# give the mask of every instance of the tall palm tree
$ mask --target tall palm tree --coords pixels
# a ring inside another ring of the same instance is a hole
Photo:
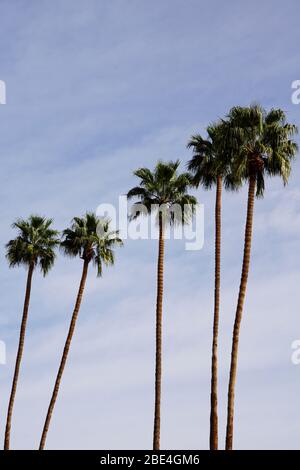
[[[147,215],[155,212],[159,229],[159,241],[157,275],[156,327],[156,356],[155,379],[155,406],[154,419],[153,450],[160,450],[161,383],[162,377],[162,320],[163,288],[164,254],[165,229],[168,224],[185,224],[190,220],[196,204],[196,198],[186,193],[191,184],[191,176],[187,173],[178,174],[179,161],[165,163],[158,162],[153,172],[147,168],[141,168],[133,173],[140,179],[140,184],[129,191],[127,195],[129,199],[136,198],[139,200],[132,206],[132,217],[133,219],[141,215]]]
[[[207,127],[208,138],[206,140],[199,134],[192,136],[188,144],[188,148],[193,148],[193,157],[188,163],[188,169],[193,173],[193,182],[196,187],[200,185],[206,190],[216,186],[215,212],[215,277],[214,300],[213,332],[211,370],[211,399],[210,422],[210,450],[218,450],[218,339],[220,307],[220,279],[221,257],[221,213],[222,191],[223,183],[227,189],[235,190],[239,188],[240,182],[234,178],[231,172],[231,147],[229,141],[230,137],[228,129],[228,123],[224,120]]]
[[[292,138],[297,132],[297,127],[286,122],[285,113],[280,109],[272,109],[268,112],[258,105],[253,105],[249,107],[233,107],[228,116],[235,149],[235,159],[234,166],[237,177],[248,183],[248,198],[242,271],[233,333],[228,398],[226,444],[226,450],[232,450],[233,444],[234,400],[237,369],[239,336],[249,269],[252,235],[254,205],[255,197],[263,197],[264,193],[266,176],[280,176],[286,186],[291,170],[291,161],[295,158],[297,151],[297,145]]]
[[[25,299],[19,339],[19,343],[16,360],[7,416],[4,445],[4,449],[8,450],[10,446],[10,439],[12,416],[19,375],[20,367],[23,353],[30,298],[33,272],[38,266],[45,277],[55,262],[55,248],[59,243],[57,231],[52,229],[51,226],[53,221],[37,215],[31,215],[27,220],[19,219],[11,226],[18,230],[18,236],[14,239],[9,241],[6,246],[7,252],[6,256],[9,263],[10,267],[24,266],[28,269]]]
[[[44,425],[39,449],[44,450],[47,435],[52,415],[56,401],[62,377],[66,363],[83,295],[87,277],[90,261],[96,266],[98,278],[102,275],[102,270],[103,264],[109,266],[114,264],[114,253],[113,248],[117,246],[122,246],[123,242],[118,236],[118,232],[110,230],[110,223],[107,219],[99,218],[93,213],[86,213],[83,218],[76,217],[73,219],[71,227],[63,231],[63,239],[61,243],[61,249],[66,256],[75,257],[80,257],[83,262],[83,267],[81,279],[74,309],[60,364],[48,410]]]

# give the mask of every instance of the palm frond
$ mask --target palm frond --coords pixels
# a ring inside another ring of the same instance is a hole
[[[136,171],[134,174],[140,178],[140,185],[132,188],[128,193],[128,199],[134,198],[138,200],[131,206],[129,219],[134,220],[143,215],[148,215],[155,212],[158,218],[158,213],[163,213],[164,222],[172,224],[175,223],[186,223],[190,217],[176,217],[174,209],[176,205],[185,203],[187,213],[189,208],[193,211],[190,207],[191,204],[196,203],[194,197],[188,194],[188,190],[193,184],[193,178],[191,174],[187,172],[183,173],[178,173],[180,160],[165,162],[159,161],[152,172],[148,169],[144,168]]]
[[[88,212],[82,217],[74,217],[70,228],[64,229],[61,244],[61,249],[66,256],[75,257],[79,257],[88,262],[92,261],[97,270],[97,276],[101,276],[103,263],[107,266],[114,264],[114,253],[113,248],[123,245],[123,241],[119,238],[119,232],[110,229],[111,220],[99,217],[94,212]]]
[[[13,224],[12,227],[17,229],[18,233],[17,237],[9,241],[6,245],[6,257],[11,268],[12,267],[23,265],[28,267],[30,264],[34,267],[39,266],[44,276],[47,274],[53,265],[56,257],[55,250],[59,243],[59,232],[51,228],[53,220],[37,215],[32,215],[27,219],[18,218]]]

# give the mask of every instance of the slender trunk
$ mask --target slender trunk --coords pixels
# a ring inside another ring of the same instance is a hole
[[[82,299],[86,281],[88,270],[88,261],[84,261],[82,275],[80,284],[75,305],[69,329],[63,352],[62,358],[56,379],[55,384],[52,395],[47,414],[42,434],[40,443],[39,450],[43,450],[45,446],[46,439],[52,415],[56,401],[62,377],[67,359],[78,315]]]
[[[4,450],[9,450],[10,446],[10,437],[12,416],[14,403],[17,387],[20,367],[23,353],[25,337],[27,320],[28,316],[28,312],[30,300],[32,277],[34,269],[34,264],[30,264],[28,270],[26,289],[23,312],[22,320],[19,339],[19,343],[15,366],[11,392],[10,397],[7,416],[4,445]]]
[[[161,392],[162,362],[162,313],[163,291],[163,279],[164,257],[164,231],[162,218],[162,214],[159,214],[159,247],[157,273],[157,292],[156,315],[156,359],[155,382],[155,406],[154,423],[153,446],[153,450],[160,450],[160,436]]]
[[[212,350],[211,382],[211,403],[210,426],[210,450],[218,450],[218,354],[218,342],[219,320],[220,292],[220,273],[221,251],[221,209],[222,187],[222,177],[218,177],[217,180],[215,209],[215,283],[214,306],[213,335]]]
[[[232,450],[233,444],[233,432],[234,410],[235,386],[236,380],[238,353],[239,335],[247,284],[249,268],[252,236],[253,217],[256,183],[255,177],[251,177],[249,183],[247,214],[245,233],[244,250],[242,272],[239,293],[235,320],[233,332],[230,374],[228,393],[227,423],[226,442],[226,450]]]

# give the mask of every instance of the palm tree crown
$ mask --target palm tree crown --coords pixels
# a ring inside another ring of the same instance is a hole
[[[48,219],[37,215],[31,215],[27,220],[19,218],[11,227],[18,229],[19,233],[17,237],[9,241],[6,246],[7,250],[6,256],[9,262],[10,267],[24,265],[28,267],[30,265],[34,267],[39,266],[44,276],[46,275],[53,265],[55,260],[55,248],[59,243],[58,237],[59,233],[58,231],[51,229],[52,219]]]
[[[211,189],[217,182],[218,177],[222,178],[225,188],[232,190],[237,190],[242,184],[240,179],[232,172],[233,151],[230,138],[232,138],[229,120],[221,120],[207,127],[207,139],[205,139],[199,134],[192,135],[186,147],[193,149],[193,156],[188,163],[188,169],[193,175],[192,183],[197,187],[201,185],[206,189]]]
[[[171,224],[184,224],[189,222],[195,209],[197,202],[195,197],[186,192],[192,183],[191,177],[189,173],[184,173],[178,174],[178,168],[180,164],[178,160],[174,162],[171,161],[166,163],[159,161],[153,171],[147,168],[141,168],[135,171],[134,175],[140,178],[140,184],[129,191],[127,195],[128,199],[135,197],[139,199],[138,203],[133,204],[131,218],[133,219],[141,215],[147,215],[156,210],[158,214],[162,214],[162,221],[165,226],[168,221]]]
[[[97,276],[102,276],[102,263],[108,266],[114,264],[114,257],[113,246],[123,246],[122,240],[118,236],[118,231],[110,231],[110,220],[98,217],[96,214],[88,212],[83,218],[76,217],[73,219],[71,227],[63,231],[63,239],[61,243],[61,248],[64,254],[71,257],[78,257],[89,263],[91,260],[97,269]]]
[[[249,107],[233,107],[230,111],[228,117],[230,124],[231,141],[233,145],[235,154],[234,165],[235,174],[244,181],[248,181],[252,177],[256,182],[256,197],[263,197],[265,185],[265,176],[280,176],[286,185],[291,171],[291,161],[295,158],[298,148],[297,143],[291,139],[298,132],[297,125],[287,123],[285,113],[280,109],[272,109],[268,112],[259,105],[256,104]]]

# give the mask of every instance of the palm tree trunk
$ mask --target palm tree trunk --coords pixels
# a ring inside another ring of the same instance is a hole
[[[16,360],[12,386],[8,408],[6,425],[4,445],[4,450],[9,450],[10,446],[10,437],[12,416],[14,403],[17,387],[20,367],[23,353],[25,337],[28,314],[30,299],[32,279],[34,268],[34,264],[31,263],[29,266],[28,271],[26,287],[26,291],[24,303],[22,320],[21,325],[18,350]]]
[[[226,442],[226,450],[232,450],[233,444],[233,431],[234,409],[235,388],[237,368],[238,353],[239,335],[247,284],[249,269],[251,248],[252,234],[253,218],[256,183],[255,177],[250,177],[249,186],[248,198],[247,215],[245,232],[244,250],[242,272],[238,300],[235,320],[233,332],[232,347],[231,360],[230,375],[228,393],[227,423]]]
[[[163,279],[164,257],[164,230],[162,216],[160,212],[159,217],[159,247],[157,273],[157,292],[156,315],[156,359],[155,382],[155,406],[154,423],[153,446],[153,450],[160,450],[160,436],[161,392],[162,364],[162,313],[163,291]]]
[[[51,399],[46,418],[42,434],[40,443],[39,450],[43,450],[45,445],[47,435],[51,419],[54,408],[59,390],[60,385],[68,355],[79,311],[82,299],[86,281],[88,272],[88,261],[85,260],[83,266],[82,276],[73,313],[67,337],[65,344],[61,361]]]
[[[218,450],[218,356],[217,358],[218,349],[219,313],[220,299],[220,273],[221,251],[221,209],[222,187],[222,177],[218,177],[217,180],[215,209],[215,284],[214,307],[213,334],[212,351],[211,382],[211,403],[210,426],[210,450]]]

